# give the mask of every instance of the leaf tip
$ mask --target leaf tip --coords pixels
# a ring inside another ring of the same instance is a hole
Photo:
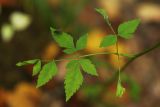
[[[98,77],[99,76],[97,72],[94,76]]]
[[[37,88],[39,88],[43,86],[43,84],[40,84],[38,81],[36,87]]]
[[[21,62],[17,62],[16,65],[17,66],[19,67],[19,63]]]
[[[22,66],[22,62],[17,62],[19,63],[16,63],[17,68],[18,67]]]
[[[50,27],[51,32],[52,31],[55,31],[56,29],[52,27]]]
[[[98,8],[94,8],[95,11],[98,11]]]
[[[40,88],[42,86],[36,85],[36,88]]]
[[[103,9],[99,8],[94,8],[96,12],[100,13],[101,11],[105,11]]]
[[[66,97],[66,102],[68,102],[69,101],[71,97]]]

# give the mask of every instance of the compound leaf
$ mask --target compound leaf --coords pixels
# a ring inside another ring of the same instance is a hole
[[[87,40],[88,34],[86,34],[82,36],[78,39],[80,40],[77,40],[76,47],[77,50],[80,50],[85,48],[87,44]]]
[[[50,61],[50,62],[46,64],[43,66],[41,71],[40,72],[39,76],[38,77],[37,88],[40,87],[45,84],[51,79],[52,79],[52,77],[56,75],[58,70],[57,71],[57,67],[54,61]]]
[[[72,97],[74,93],[79,89],[83,82],[83,76],[80,71],[79,64],[78,66],[78,61],[76,60],[74,60],[68,63],[66,69],[67,67],[67,72],[65,78],[65,83],[64,81],[65,86],[66,100],[67,102],[71,97],[71,95]]]
[[[38,74],[40,72],[41,68],[41,60],[38,61],[38,63],[37,61],[33,67],[33,74],[32,75],[34,76]]]
[[[128,21],[123,23],[119,25],[118,30],[118,35],[122,37],[123,38],[128,39],[132,37],[134,32],[135,32],[137,28],[140,23],[140,19],[133,19],[135,20]]]
[[[33,59],[35,60],[30,60],[19,62],[15,65],[18,66],[22,66],[31,64],[35,64],[38,60],[39,62],[39,59]]]
[[[110,36],[105,36],[101,42],[100,47],[106,47],[116,44],[117,40],[117,39],[116,35],[108,35]]]
[[[64,32],[57,31],[57,30],[53,28],[49,28],[51,29],[52,36],[54,39],[58,44],[60,46],[64,48],[75,48],[74,45],[73,39],[72,36],[71,36],[68,34]]]
[[[95,67],[89,59],[82,59],[78,61],[80,62],[78,63],[80,63],[82,68],[84,71],[85,72],[89,74],[94,76],[98,76],[97,72]]]

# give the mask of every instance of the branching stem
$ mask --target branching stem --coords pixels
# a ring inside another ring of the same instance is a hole
[[[116,46],[116,52],[118,55],[117,54],[118,63],[118,67],[119,79],[118,77],[119,81],[121,81],[120,74],[121,70],[120,65],[120,58],[119,51],[119,47],[118,43],[119,45],[118,40],[118,36],[114,30],[111,24],[109,24],[109,26],[112,32],[113,32],[117,39]]]
[[[64,58],[55,60],[54,61],[60,62],[58,61],[71,60],[76,60],[80,58],[91,57],[89,56],[103,55],[111,54],[115,55],[119,56],[117,55],[131,58],[135,55],[130,55],[121,53],[113,52],[102,52],[100,53],[86,54],[87,55],[77,56],[68,58]],[[42,62],[47,62],[52,60],[42,60]]]
[[[143,51],[139,53],[134,55],[122,68],[122,71],[125,70],[126,67],[132,62],[136,59],[146,54],[159,47],[160,47],[160,42],[159,42],[150,48],[146,49]]]
[[[159,42],[150,48],[143,50],[143,51],[136,54],[131,58],[129,60],[121,69],[121,72],[125,72],[124,71],[128,66],[129,65],[135,60],[144,55],[154,50],[155,49],[160,47],[160,42]],[[107,87],[110,83],[111,85],[116,79],[119,74],[117,73],[115,73],[115,75],[113,77],[106,81],[105,85],[106,84]]]

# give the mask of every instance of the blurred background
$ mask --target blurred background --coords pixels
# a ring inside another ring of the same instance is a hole
[[[58,62],[59,71],[58,75],[46,85],[40,89],[36,89],[35,86],[37,77],[32,77],[32,65],[19,68],[14,65],[19,61],[38,58],[45,60],[52,59],[58,59],[73,56],[71,55],[64,55],[61,49],[54,41],[51,36],[49,28],[53,27],[69,33],[76,39],[80,37],[83,34],[88,32],[89,36],[86,49],[78,54],[85,54],[108,51],[114,51],[114,47],[99,49],[98,47],[101,40],[104,36],[112,33],[101,16],[95,12],[94,8],[104,8],[108,13],[115,31],[121,22],[137,18],[141,18],[141,23],[133,39],[129,40],[120,39],[120,52],[134,54],[143,51],[143,50],[152,46],[160,41],[160,0],[0,0],[0,107],[160,107],[160,64],[160,50],[157,49],[137,59],[125,69],[122,75],[123,83],[126,89],[126,93],[120,98],[115,97],[116,85],[117,80],[111,81],[115,72],[116,72],[117,66],[116,56],[112,55],[99,55],[95,57],[90,57],[97,68],[99,76],[98,78],[85,75],[85,81],[80,89],[72,98],[69,102],[65,103],[65,95],[63,85],[65,71],[65,65],[67,61]],[[123,57],[122,56],[121,61],[122,66],[129,60]]]

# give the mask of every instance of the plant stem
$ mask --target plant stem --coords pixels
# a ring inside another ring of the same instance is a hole
[[[152,48],[146,49],[143,51],[137,54],[131,58],[130,59],[121,69],[121,72],[125,72],[124,71],[128,66],[130,64],[135,60],[140,57],[154,50],[155,49],[160,47],[160,42],[158,42],[158,43],[151,47]],[[118,75],[117,71],[112,78],[106,81],[105,85],[108,86],[108,85],[113,83],[116,79]]]
[[[110,54],[119,55],[117,53],[113,52],[101,52],[103,53],[98,53],[90,54],[79,56],[79,58],[87,57],[92,56],[99,55]]]
[[[118,43],[119,45],[118,40],[118,36],[114,30],[111,24],[109,24],[109,26],[112,31],[116,37],[117,38],[116,47],[116,52],[118,55],[117,54],[118,63],[118,67],[119,79],[118,77],[119,81],[121,81],[120,74],[121,70],[120,65],[120,60],[119,51],[119,47]]]
[[[128,66],[130,64],[135,60],[140,57],[147,54],[152,51],[160,47],[160,40],[158,43],[154,45],[150,48],[146,49],[132,57],[121,69],[121,72],[125,72],[124,71]],[[101,93],[105,93],[106,91],[106,87],[107,87],[115,82],[117,78],[118,74],[117,72],[109,79],[108,79],[105,81],[103,86],[104,86],[101,92]]]
[[[106,54],[120,55],[126,57],[132,58],[134,55],[130,55],[121,53],[111,52],[102,52],[100,53],[87,54],[85,55],[79,56],[67,58],[64,58],[55,60],[53,60],[57,62],[67,60],[78,60],[76,59],[87,57],[99,55],[108,55]],[[42,60],[42,62],[47,62],[52,60]]]
[[[122,68],[122,71],[124,71],[128,65],[134,61],[136,59],[146,54],[147,53],[148,53],[157,48],[160,47],[160,42],[159,42],[150,48],[146,49],[143,51],[139,53],[134,55]]]
[[[119,56],[129,57],[130,59],[129,60],[121,69],[122,72],[126,69],[128,65],[134,61],[136,59],[146,54],[159,47],[160,47],[160,42],[159,42],[150,48],[149,49],[145,49],[145,50],[139,53],[134,55],[130,55],[121,53],[111,52],[106,52],[98,53],[88,54],[80,56],[70,58],[66,58],[55,60],[53,61],[57,61],[58,63],[58,61],[71,60],[77,60],[78,58],[82,58],[91,56],[102,55],[111,54]],[[42,62],[47,62],[52,60],[42,60]],[[116,74],[117,76],[117,73]]]

